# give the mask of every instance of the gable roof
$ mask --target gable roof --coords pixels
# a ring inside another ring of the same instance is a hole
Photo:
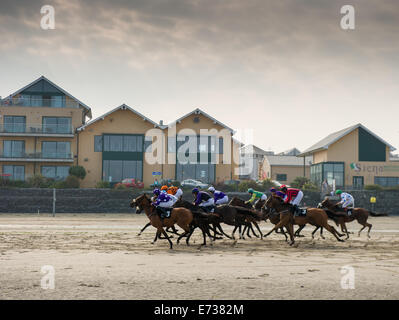
[[[233,134],[235,133],[235,131],[229,127],[217,120],[208,114],[198,108],[196,108],[196,109],[189,113],[185,115],[168,125],[168,126],[172,126],[175,123],[179,123],[184,119],[192,115],[193,114],[201,114],[210,119],[216,124],[218,124],[223,127],[227,129]]]
[[[303,157],[311,154],[315,152],[328,149],[330,145],[336,142],[342,138],[358,128],[362,128],[363,129],[390,148],[391,151],[397,150],[393,146],[389,144],[384,140],[372,132],[360,123],[355,125],[341,130],[333,133],[329,135],[301,153],[297,156]]]
[[[268,161],[271,166],[303,166],[304,161],[302,160],[304,159],[296,156],[280,155],[265,155],[266,160]],[[305,166],[310,166],[312,163],[312,159],[314,159],[310,156],[311,157],[305,157]]]
[[[294,147],[292,148],[277,154],[278,155],[285,155],[296,156],[300,154],[302,152],[296,148]]]
[[[37,79],[20,89],[8,96],[7,98],[11,98],[20,93],[39,82],[39,81],[43,80],[47,82],[63,93],[67,96],[76,101],[81,105],[87,110],[87,116],[91,119],[92,117],[91,108],[79,100],[63,89],[48,79],[44,76],[42,76]]]
[[[140,117],[145,121],[147,121],[154,125],[154,127],[158,127],[162,129],[161,126],[132,108],[126,105],[127,104],[123,104],[102,115],[93,120],[78,128],[77,129],[78,131],[82,131],[83,130],[88,126],[100,120],[104,120],[105,117],[119,110],[128,110],[132,112]]]
[[[240,152],[243,153],[247,153],[259,155],[270,155],[274,153],[271,151],[266,151],[252,144],[248,145],[246,145],[242,147],[241,146]]]

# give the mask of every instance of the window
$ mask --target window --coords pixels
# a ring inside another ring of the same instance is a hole
[[[22,157],[25,155],[25,141],[18,140],[16,141],[12,141],[7,140],[3,141],[3,156],[6,157],[13,157],[17,158]]]
[[[103,141],[103,137],[101,136],[94,136],[94,152],[102,152],[103,150],[102,145]]]
[[[51,106],[57,108],[61,108],[65,106],[65,96],[51,96]]]
[[[146,136],[144,142],[144,152],[146,152],[151,153],[152,151],[152,136]]]
[[[25,132],[26,126],[26,117],[24,116],[4,116],[4,132],[21,133]]]
[[[399,177],[377,177],[377,175],[374,179],[374,183],[384,187],[390,187],[399,185]]]
[[[51,178],[57,180],[64,180],[69,174],[69,166],[42,166],[41,169],[41,173],[44,177]]]
[[[219,154],[223,154],[224,152],[224,144],[223,146],[224,141],[223,137],[219,137]]]
[[[46,141],[42,143],[42,156],[45,158],[55,158],[59,159],[61,158],[65,159],[67,158],[71,158],[70,147],[70,142]]]
[[[128,160],[103,160],[103,180],[110,182],[119,182],[125,179],[129,178],[133,178],[137,180],[142,180],[142,161]]]
[[[11,175],[9,177],[9,179],[14,180],[25,180],[25,175],[24,166],[12,165],[4,165],[3,168],[3,174]]]
[[[386,161],[386,145],[374,136],[362,128],[358,128],[359,142],[359,161]]]
[[[104,150],[102,151],[109,152],[142,152],[143,148],[142,143],[143,145],[143,137],[138,135],[104,135]]]
[[[287,181],[287,174],[276,174],[276,180],[279,181]]]
[[[43,117],[43,132],[48,133],[72,133],[71,122],[71,118],[65,117]]]

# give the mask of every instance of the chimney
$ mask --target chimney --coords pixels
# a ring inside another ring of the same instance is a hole
[[[160,126],[163,126],[163,120],[160,120],[159,123]]]

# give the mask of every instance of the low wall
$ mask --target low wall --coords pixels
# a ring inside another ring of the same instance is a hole
[[[122,190],[98,189],[56,189],[56,213],[133,213],[135,210],[129,207],[130,200],[141,193]],[[0,213],[37,213],[38,209],[42,213],[52,213],[53,209],[53,189],[25,188],[19,189],[0,189]],[[386,191],[382,192],[372,191],[354,191],[350,193],[355,197],[355,206],[372,209],[370,202],[370,197],[374,196],[378,199],[373,211],[387,213],[391,215],[399,214],[398,202],[399,198],[399,191]],[[308,206],[317,206],[322,197],[319,192],[305,192],[304,198],[302,204]],[[228,193],[229,197],[237,196],[245,200],[249,199],[248,193]],[[184,193],[184,199],[191,201],[193,196],[189,193]]]

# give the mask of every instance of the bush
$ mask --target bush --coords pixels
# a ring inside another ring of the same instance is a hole
[[[271,188],[276,186],[275,183],[273,183],[271,179],[265,179],[264,181],[263,179],[261,186],[262,190],[267,191]]]
[[[246,181],[242,181],[238,186],[238,190],[241,192],[247,192],[248,189],[251,188],[255,190],[262,188],[261,186],[257,184],[254,180],[244,180]]]
[[[98,181],[95,186],[95,188],[99,188],[102,189],[107,188],[111,188],[111,184],[107,181]]]
[[[63,183],[65,188],[79,188],[80,186],[80,181],[78,177],[71,175],[70,175],[64,180],[66,181],[62,181]]]
[[[382,186],[374,184],[370,184],[372,185],[366,185],[364,186],[364,190],[367,190],[380,191],[384,189]]]
[[[303,185],[302,190],[309,191],[319,191],[319,188],[312,182],[308,182]]]
[[[116,184],[114,187],[115,190],[127,190],[128,188],[128,187],[122,184]]]
[[[86,171],[84,167],[82,166],[71,166],[69,169],[69,174],[70,176],[74,176],[78,178],[83,180],[84,179],[86,175]]]
[[[27,179],[27,183],[28,187],[39,188],[48,188],[52,185],[54,181],[53,179],[49,179],[45,177],[40,174],[35,174]]]

